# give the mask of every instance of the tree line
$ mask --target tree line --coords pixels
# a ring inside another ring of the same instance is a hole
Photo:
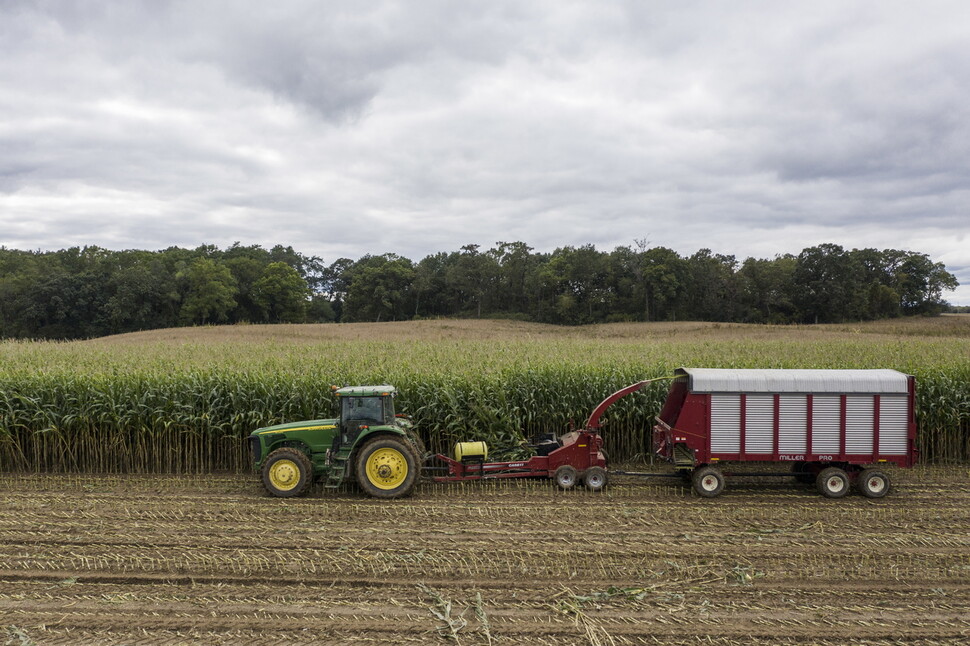
[[[237,243],[223,250],[209,244],[193,249],[174,247],[159,251],[111,251],[95,246],[48,252],[0,249],[0,337],[71,339],[174,326],[237,323],[388,321],[435,317],[500,317],[558,324],[582,324],[606,322],[692,320],[783,324],[841,322],[938,313],[946,306],[942,293],[958,286],[955,276],[923,253],[890,249],[846,249],[834,244],[823,244],[770,259],[739,259],[702,249],[689,256],[642,241],[603,252],[590,245],[561,247],[550,253],[536,252],[524,242],[499,242],[489,250],[470,243],[457,251],[431,254],[417,262],[393,253],[338,259],[330,264],[280,245],[267,249]]]

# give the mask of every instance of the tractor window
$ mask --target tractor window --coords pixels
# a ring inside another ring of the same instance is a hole
[[[388,417],[393,418],[393,410],[388,406],[389,410],[385,410],[384,397],[379,397],[371,396],[369,397],[347,397],[342,400],[343,404],[343,409],[342,414],[344,422],[359,421],[369,421],[373,423],[388,423]]]

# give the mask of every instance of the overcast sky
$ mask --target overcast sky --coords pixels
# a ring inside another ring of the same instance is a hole
[[[592,242],[603,251],[644,238],[687,255],[705,247],[719,253],[768,258],[828,241],[852,247],[898,248],[924,252],[956,274],[963,285],[945,296],[953,303],[970,304],[970,6],[969,2],[689,2],[443,1],[438,2],[208,1],[0,1],[0,245],[23,249],[57,249],[75,245],[151,249],[205,244],[283,244],[330,261],[392,251],[417,260],[430,253],[521,239],[540,251]]]

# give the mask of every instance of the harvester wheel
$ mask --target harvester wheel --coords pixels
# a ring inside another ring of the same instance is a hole
[[[264,486],[269,493],[278,497],[294,497],[303,495],[307,492],[312,482],[312,465],[308,457],[301,450],[291,447],[284,447],[275,450],[268,456],[262,468],[262,478]]]
[[[602,491],[608,484],[608,472],[603,468],[598,466],[587,469],[583,477],[583,482],[587,489],[594,492]]]
[[[576,469],[570,465],[562,465],[555,470],[554,478],[557,486],[563,490],[568,490],[574,487],[578,481],[578,473]]]
[[[403,497],[411,494],[417,480],[418,472],[417,460],[410,441],[404,438],[380,437],[366,443],[358,452],[356,463],[356,471],[358,483],[364,491],[373,497],[387,499]]]
[[[842,498],[848,493],[850,485],[849,477],[843,469],[836,467],[829,467],[822,470],[818,475],[816,481],[817,488],[822,495],[829,498]]]
[[[723,474],[719,469],[709,466],[704,466],[697,469],[693,472],[692,480],[694,489],[700,496],[710,498],[718,496],[723,490],[725,486],[725,479]]]
[[[884,472],[874,469],[864,469],[858,476],[857,484],[860,492],[866,497],[871,498],[880,498],[886,495],[890,489],[890,481],[888,477]]]

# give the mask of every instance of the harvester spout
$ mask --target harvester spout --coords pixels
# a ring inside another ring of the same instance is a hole
[[[675,378],[673,377],[660,377],[641,381],[630,385],[617,391],[602,401],[592,412],[585,426],[586,430],[597,431],[601,428],[601,421],[602,416],[609,407],[618,400],[625,396],[634,392],[638,391],[648,384],[657,381]]]

